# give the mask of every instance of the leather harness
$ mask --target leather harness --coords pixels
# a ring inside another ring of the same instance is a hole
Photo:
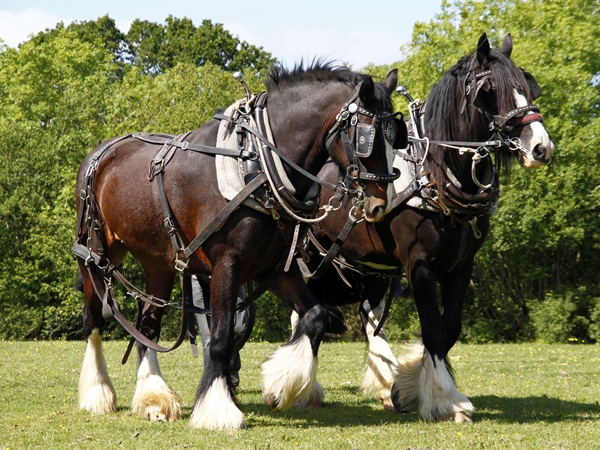
[[[96,151],[89,161],[85,176],[85,188],[80,193],[81,204],[78,213],[76,238],[72,251],[84,262],[96,293],[101,300],[105,319],[115,318],[133,337],[123,358],[123,365],[127,360],[135,340],[156,352],[168,352],[180,346],[187,334],[191,340],[194,357],[198,354],[193,322],[194,314],[210,314],[210,310],[196,307],[192,302],[190,275],[184,274],[189,259],[246,199],[262,186],[268,186],[266,171],[275,176],[275,185],[269,187],[284,193],[284,199],[303,214],[314,214],[316,204],[315,200],[303,203],[294,198],[292,194],[286,191],[276,173],[270,151],[274,152],[294,169],[313,181],[331,189],[338,195],[356,195],[360,192],[349,188],[351,180],[371,180],[392,181],[401,175],[396,171],[392,174],[368,173],[362,164],[352,165],[362,157],[368,157],[373,144],[368,142],[363,154],[351,144],[348,131],[351,126],[358,129],[357,111],[373,119],[372,128],[376,119],[387,121],[393,120],[393,115],[378,116],[360,107],[353,111],[360,87],[360,82],[353,90],[349,98],[336,118],[336,123],[328,134],[326,146],[328,150],[334,138],[341,134],[345,150],[351,165],[342,177],[348,183],[335,185],[319,179],[298,166],[265,137],[262,111],[266,101],[266,92],[247,99],[256,114],[259,131],[253,128],[241,117],[229,117],[218,113],[214,119],[232,121],[247,133],[246,142],[251,143],[250,135],[255,136],[267,151],[261,168],[241,191],[218,213],[204,230],[185,247],[181,236],[174,224],[173,214],[164,189],[164,171],[177,149],[207,154],[232,156],[245,160],[257,158],[250,146],[239,146],[239,150],[201,145],[185,140],[189,133],[178,136],[141,133],[128,134],[108,141]],[[149,181],[157,180],[164,217],[164,224],[176,253],[175,269],[179,272],[182,290],[181,317],[180,331],[176,342],[168,349],[145,337],[139,330],[144,302],[160,308],[175,304],[146,294],[131,285],[119,271],[106,257],[98,219],[94,185],[95,174],[102,159],[113,145],[129,138],[133,138],[162,147],[151,163],[148,177]],[[136,325],[131,324],[121,313],[113,291],[112,276],[128,287],[129,294],[138,300],[138,313]],[[276,267],[274,274],[266,279],[241,303],[236,308],[241,310],[265,292],[272,278],[285,269],[283,259]],[[298,227],[297,225],[294,246],[297,242]]]

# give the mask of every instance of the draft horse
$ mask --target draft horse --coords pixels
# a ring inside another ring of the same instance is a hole
[[[298,327],[288,343],[279,348],[263,365],[263,396],[271,410],[283,410],[315,385],[317,353],[325,328],[326,312],[306,286],[297,265],[290,256],[295,244],[315,215],[318,205],[317,173],[330,157],[339,169],[339,184],[327,184],[340,196],[352,196],[356,214],[370,221],[379,221],[389,209],[392,190],[390,182],[397,178],[392,168],[392,131],[396,125],[390,96],[397,84],[397,70],[391,71],[383,83],[374,83],[371,77],[318,60],[306,67],[302,63],[291,69],[275,67],[266,80],[267,92],[243,99],[199,128],[182,136],[135,134],[112,139],[100,145],[83,160],[77,176],[78,233],[73,249],[77,256],[85,302],[84,321],[87,344],[79,384],[79,408],[97,414],[116,410],[116,397],[101,349],[101,336],[108,318],[115,317],[122,323],[111,285],[115,277],[122,280],[118,268],[128,251],[142,266],[146,280],[145,294],[136,295],[142,306],[136,327],[126,327],[136,336],[138,357],[137,384],[131,408],[150,420],[164,421],[178,419],[181,414],[180,400],[163,379],[156,352],[168,350],[158,345],[162,314],[169,301],[177,273],[182,277],[182,289],[189,274],[211,275],[211,344],[190,420],[191,427],[214,429],[238,429],[246,424],[235,399],[229,365],[234,347],[234,317],[239,287],[250,281],[270,289],[299,314]],[[234,165],[241,168],[245,186],[228,201],[221,192],[216,173],[219,155],[236,157]],[[232,138],[233,147],[217,147],[217,140],[223,130]]]
[[[532,75],[516,66],[510,59],[513,44],[509,34],[498,51],[492,50],[484,33],[475,52],[460,59],[433,88],[423,104],[410,98],[411,117],[408,123],[410,146],[396,151],[395,164],[404,173],[395,183],[393,210],[379,223],[362,222],[356,225],[341,248],[341,269],[352,287],[346,286],[331,267],[322,278],[309,280],[312,291],[325,304],[361,303],[359,310],[369,342],[368,368],[364,378],[363,388],[374,392],[387,409],[403,412],[418,410],[422,418],[430,420],[471,420],[474,408],[470,401],[456,389],[447,355],[459,338],[464,298],[471,278],[474,257],[488,235],[491,217],[497,206],[500,189],[496,166],[507,168],[512,154],[524,168],[536,168],[548,163],[554,150],[554,145],[537,107],[531,103],[541,94],[541,89]],[[384,301],[395,288],[387,277],[396,268],[403,268],[419,314],[422,340],[397,359],[391,351],[381,326],[389,307]],[[318,240],[328,249],[337,240],[351,205],[344,199],[343,208],[313,227]],[[333,165],[326,165],[319,175],[326,179],[333,177]],[[352,267],[367,274],[361,277]],[[437,284],[442,295],[438,301]]]

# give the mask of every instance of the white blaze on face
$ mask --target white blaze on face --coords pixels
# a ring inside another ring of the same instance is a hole
[[[522,132],[520,138],[523,149],[522,154],[523,158],[522,165],[527,168],[536,168],[544,164],[544,163],[535,159],[532,153],[537,146],[543,146],[546,150],[547,161],[554,150],[554,145],[548,132],[542,122],[534,121],[525,126],[530,128],[528,132]],[[514,92],[515,99],[518,107],[523,107],[529,105],[526,97],[515,89]],[[535,114],[530,111],[525,114],[527,115]]]
[[[386,147],[387,169],[388,173],[392,175],[393,171],[394,153],[393,144],[389,142],[387,138],[385,140]],[[386,214],[391,211],[392,207],[392,203],[394,191],[394,184],[395,183],[391,182],[387,184],[386,194],[387,196],[387,207],[385,212]]]

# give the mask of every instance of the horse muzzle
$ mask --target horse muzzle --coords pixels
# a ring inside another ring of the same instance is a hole
[[[385,199],[369,196],[364,199],[363,201],[355,203],[355,207],[356,211],[362,215],[362,218],[368,222],[374,223],[375,222],[380,222],[386,214],[388,207],[388,201]]]

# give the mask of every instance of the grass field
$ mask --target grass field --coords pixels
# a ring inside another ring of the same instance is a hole
[[[250,343],[242,351],[241,387],[238,397],[249,428],[233,432],[213,432],[191,429],[188,425],[194,394],[201,375],[202,361],[193,359],[185,345],[176,351],[160,357],[163,373],[173,389],[179,393],[184,407],[184,419],[170,423],[150,423],[131,413],[129,407],[134,392],[135,366],[134,358],[124,367],[120,361],[126,346],[125,342],[106,342],[104,348],[110,374],[118,396],[118,412],[102,416],[93,416],[77,410],[77,384],[85,342],[2,342],[0,346],[0,449],[207,449],[432,449],[600,449],[600,345],[558,345],[528,344],[458,345],[450,352],[459,390],[469,397],[477,409],[473,423],[465,424],[424,422],[415,414],[397,414],[386,412],[375,399],[361,395],[359,388],[365,361],[365,345],[360,343],[326,343],[321,346],[319,379],[326,392],[326,403],[319,410],[293,410],[271,414],[261,400],[260,364],[277,345],[266,343]],[[401,344],[396,344],[393,351],[401,352]]]

